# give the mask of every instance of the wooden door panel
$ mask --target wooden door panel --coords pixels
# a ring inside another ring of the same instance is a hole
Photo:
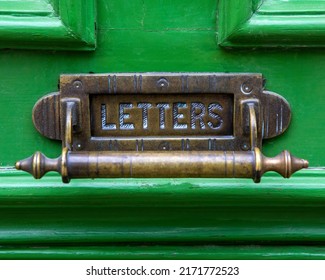
[[[0,258],[44,258],[51,257],[74,258],[76,251],[83,258],[173,258],[219,258],[325,258],[324,242],[325,234],[323,218],[324,208],[325,173],[324,92],[325,55],[322,48],[324,43],[322,13],[316,14],[315,1],[311,1],[303,20],[297,25],[291,20],[302,13],[302,6],[287,6],[283,3],[275,8],[268,0],[261,6],[252,1],[214,0],[199,1],[185,0],[142,1],[98,0],[97,5],[97,49],[86,53],[73,50],[94,49],[94,11],[74,6],[78,14],[72,12],[73,18],[86,20],[89,33],[87,39],[71,35],[80,33],[73,25],[76,21],[70,23],[74,34],[48,32],[64,23],[44,26],[45,19],[53,12],[46,6],[38,6],[40,25],[32,15],[30,23],[22,21],[20,27],[7,29],[8,23],[1,24],[4,15],[0,13],[0,44],[3,49],[0,53],[0,207],[3,211],[0,217]],[[285,180],[274,174],[267,175],[258,186],[249,180],[231,179],[156,179],[76,180],[64,186],[59,176],[49,175],[38,181],[27,175],[13,169],[15,161],[27,157],[39,149],[50,157],[57,157],[61,152],[61,143],[42,137],[33,126],[31,114],[34,105],[41,96],[58,90],[59,75],[65,73],[154,72],[247,72],[262,73],[266,79],[266,88],[279,93],[289,101],[292,111],[292,123],[284,135],[264,142],[263,150],[266,155],[273,156],[286,149],[310,161],[311,169],[297,173],[292,179]],[[282,29],[253,24],[255,19],[270,18],[275,21],[278,13],[288,13],[287,19],[276,24],[288,24],[291,34],[279,33]],[[236,2],[245,16],[241,20],[239,14],[226,19],[231,12],[230,6]],[[308,16],[318,22],[309,25]],[[31,34],[41,34],[35,42]],[[259,13],[253,15],[252,10],[259,8]],[[70,10],[66,7],[65,16],[70,15]],[[123,228],[123,237],[116,237]],[[91,5],[92,1],[79,1]],[[71,0],[65,2],[80,5]],[[252,20],[245,18],[248,12]],[[238,23],[240,28],[234,31]]]
[[[221,46],[230,48],[237,47],[299,47],[323,47],[325,44],[325,2],[316,0],[308,1],[291,0],[287,1],[281,0],[245,0],[241,1],[231,0],[220,0],[218,23],[219,31],[218,42]]]
[[[82,1],[70,0],[62,0],[22,1],[18,1],[1,1],[0,20],[0,48],[40,49],[61,50],[92,50],[96,47],[95,22],[95,0]]]

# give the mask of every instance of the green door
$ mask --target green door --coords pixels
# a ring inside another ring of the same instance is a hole
[[[199,1],[185,0],[135,1],[117,0],[47,0],[13,1],[0,1],[0,95],[0,209],[0,258],[26,259],[30,258],[105,259],[266,259],[325,258],[325,171],[324,133],[325,45],[325,0],[207,0]],[[265,176],[259,185],[248,179],[124,179],[92,179],[72,180],[70,184],[63,184],[59,175],[49,174],[40,180],[35,180],[29,174],[14,170],[14,163],[40,150],[50,157],[57,157],[61,152],[61,143],[41,136],[33,126],[32,109],[37,100],[48,93],[58,91],[58,79],[61,74],[90,73],[115,73],[120,72],[195,72],[262,73],[266,79],[266,88],[282,95],[291,104],[292,118],[290,128],[281,136],[264,142],[263,151],[267,156],[275,156],[286,148],[297,156],[309,160],[310,168],[299,172],[288,180],[272,173]]]

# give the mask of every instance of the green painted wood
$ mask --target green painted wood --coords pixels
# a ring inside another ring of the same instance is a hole
[[[195,244],[204,242],[257,244],[300,243],[311,245],[315,242],[325,242],[325,223],[324,219],[325,209],[324,199],[325,195],[325,182],[323,172],[307,172],[305,174],[286,181],[272,174],[264,179],[263,184],[257,185],[249,181],[222,179],[161,179],[151,180],[147,179],[85,180],[76,181],[69,185],[63,185],[57,176],[49,176],[42,181],[35,181],[25,174],[18,175],[14,173],[2,176],[0,188],[0,239],[2,245],[29,244],[81,244],[141,242],[166,242],[170,244],[180,242]]]
[[[214,0],[199,1],[179,0],[144,1],[98,0],[97,5],[97,24],[98,46],[95,52],[13,50],[9,49],[0,51],[0,113],[0,258],[122,258],[183,258],[298,258],[324,258],[325,226],[325,188],[324,112],[325,65],[323,49],[248,49],[226,50],[218,46],[216,36],[223,37],[217,18],[226,13]],[[57,157],[61,152],[61,143],[45,139],[34,129],[31,118],[32,108],[38,99],[49,92],[57,91],[59,74],[66,73],[149,72],[147,71],[196,72],[261,72],[267,79],[266,88],[282,95],[289,101],[293,112],[292,123],[283,136],[265,141],[263,149],[268,156],[273,156],[286,148],[299,157],[308,159],[313,169],[298,173],[289,181],[272,174],[266,176],[258,186],[249,180],[201,179],[159,179],[73,180],[70,185],[63,185],[57,175],[50,175],[36,182],[30,175],[12,170],[15,161],[26,157],[39,150],[51,157]],[[38,31],[46,15],[38,21],[33,17],[28,21],[29,29],[45,38],[33,43],[24,27],[27,22],[22,16],[21,33],[17,28],[15,39],[8,34],[6,38],[13,48],[40,48],[43,43],[56,49],[80,44],[79,37],[75,40],[65,36],[64,24],[76,25],[78,16],[87,17],[87,12],[79,7],[77,17],[66,13],[61,20],[49,19],[45,28]],[[242,6],[246,1],[239,1],[240,9],[235,13],[243,19],[239,26],[234,18],[230,17],[229,28],[240,28],[259,6],[255,0],[250,7]],[[55,13],[60,13],[58,2],[51,2]],[[313,39],[302,32],[302,37],[307,43]]]
[[[5,247],[0,248],[0,259],[23,260],[43,259],[50,260],[126,260],[194,260],[243,260],[250,259],[258,260],[262,259],[275,260],[323,260],[325,257],[325,247],[321,246],[268,246],[264,245],[238,246],[226,246],[208,245],[192,246],[140,245],[136,246],[132,245],[124,246],[112,246],[102,245],[102,246],[62,247],[47,246],[45,247]]]
[[[28,1],[22,4],[23,1],[0,1],[2,5],[0,15],[0,48],[9,48],[65,50],[94,50],[96,45],[95,26],[95,1],[91,0],[84,1],[68,0],[58,0],[44,1]]]
[[[99,43],[101,47],[94,54],[82,55],[62,53],[4,51],[0,53],[2,80],[0,88],[2,94],[0,103],[3,119],[8,121],[0,123],[1,135],[1,151],[13,151],[9,153],[3,153],[0,160],[1,166],[13,166],[16,161],[31,155],[38,149],[50,157],[57,157],[61,152],[61,143],[49,140],[41,136],[33,126],[31,118],[32,108],[40,97],[52,91],[56,91],[60,73],[86,73],[91,71],[95,73],[131,71],[193,71],[260,72],[264,74],[267,79],[266,87],[284,96],[290,103],[293,113],[291,124],[287,132],[280,137],[266,141],[263,149],[267,156],[275,156],[284,149],[288,149],[295,155],[309,160],[311,167],[325,166],[325,150],[321,147],[325,140],[323,125],[325,119],[323,108],[325,102],[323,91],[325,87],[323,55],[323,51],[317,49],[312,52],[295,50],[286,50],[270,52],[266,50],[237,52],[227,52],[216,48],[213,30],[207,31],[172,31],[156,32],[136,30],[123,30],[105,29],[99,32]],[[11,135],[15,141],[7,141],[6,135]],[[20,92],[20,98],[12,99],[16,92]],[[12,61],[9,66],[7,60]]]
[[[237,30],[252,16],[253,12],[253,8],[256,7],[257,2],[253,2],[252,0],[236,1],[223,1],[219,1],[218,14],[218,41],[220,45],[224,46],[228,42],[228,38]]]
[[[0,122],[0,147],[2,154],[0,160],[0,166],[13,166],[16,160],[26,157],[39,150],[52,157],[60,155],[60,143],[46,139],[37,133],[31,121],[31,113],[33,106],[40,97],[57,89],[58,76],[62,73],[114,72],[175,71],[262,72],[267,79],[266,87],[284,96],[291,105],[293,113],[292,123],[285,135],[265,142],[264,150],[267,155],[273,156],[286,148],[298,156],[308,159],[312,167],[325,166],[325,153],[321,146],[325,139],[323,131],[324,115],[322,111],[324,100],[323,90],[325,85],[323,55],[323,50],[284,50],[271,52],[267,50],[225,51],[216,46],[215,36],[216,28],[215,23],[217,6],[215,0],[208,0],[204,4],[191,1],[162,1],[164,11],[172,6],[174,13],[161,12],[161,6],[150,2],[134,1],[121,4],[119,1],[98,1],[98,26],[99,48],[94,53],[84,54],[61,52],[4,51],[0,52],[1,94],[0,110],[4,121]],[[9,134],[15,141],[8,141]],[[19,92],[19,98],[12,98]],[[128,11],[129,17],[122,16]]]
[[[80,207],[159,207],[238,207],[296,207],[303,206],[307,207],[314,206],[320,207],[324,206],[325,194],[325,183],[323,170],[308,170],[297,173],[290,179],[285,180],[275,173],[268,173],[260,184],[256,184],[250,179],[204,179],[200,178],[182,179],[131,179],[127,178],[115,179],[94,179],[72,180],[70,184],[62,183],[61,178],[54,173],[50,173],[40,180],[35,180],[32,176],[20,171],[8,171],[0,173],[0,207],[19,207],[23,208],[38,207],[59,207],[63,206]]]
[[[291,15],[293,14],[300,15],[307,14],[305,15],[316,14],[325,14],[325,0],[311,0],[307,1],[303,0],[292,0],[288,1],[284,0],[264,0],[263,5],[259,5],[259,7],[256,12],[259,14],[287,14]]]
[[[219,34],[218,41],[221,46],[226,47],[323,47],[325,44],[325,1],[307,1],[288,0],[290,1],[277,0],[255,1],[251,0],[243,1],[245,7],[238,7],[236,0],[220,0],[219,20],[218,22]]]
[[[87,47],[83,49],[94,50],[96,45],[96,1],[92,0],[81,1],[75,0],[60,0],[58,7],[58,13],[60,18],[62,22],[72,34],[71,35],[77,39],[81,45],[85,45]]]
[[[0,2],[0,14],[3,15],[9,15],[13,14],[16,15],[26,15],[31,14],[35,16],[37,15],[40,16],[46,16],[53,15],[54,11],[52,6],[49,4],[47,0],[13,0],[7,1],[9,0],[3,0],[1,1]]]

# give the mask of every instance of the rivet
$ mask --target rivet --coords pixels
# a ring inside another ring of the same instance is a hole
[[[161,142],[158,148],[160,150],[170,150],[171,148],[171,146],[169,142],[165,141],[163,142]]]
[[[79,90],[82,89],[82,85],[83,86],[81,81],[77,80],[73,83],[74,88],[79,89]]]
[[[246,94],[250,94],[253,90],[253,87],[249,81],[244,82],[241,86],[241,89],[242,93]]]
[[[241,146],[241,148],[243,151],[247,151],[251,148],[250,147],[247,143],[243,143]]]
[[[162,88],[167,88],[169,85],[169,83],[167,79],[165,78],[160,78],[157,82],[156,84],[157,88],[164,89]]]

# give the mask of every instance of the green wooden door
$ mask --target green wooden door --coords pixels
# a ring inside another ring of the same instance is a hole
[[[77,258],[180,259],[311,258],[325,258],[325,177],[324,126],[325,52],[325,1],[281,0],[207,0],[199,1],[183,0],[135,1],[117,0],[49,0],[11,1],[0,1],[0,107],[1,113],[0,132],[0,258]],[[26,157],[39,150],[51,157],[60,155],[61,143],[43,138],[32,125],[31,110],[38,99],[49,92],[57,91],[59,74],[66,73],[153,72],[261,72],[267,79],[266,88],[279,93],[289,101],[293,115],[291,124],[285,135],[264,142],[263,152],[269,156],[274,156],[284,149],[310,161],[310,169],[298,173],[288,180],[270,173],[258,185],[247,179],[144,179],[74,180],[68,185],[62,184],[59,176],[50,174],[38,182],[29,175],[13,169],[15,161]]]

